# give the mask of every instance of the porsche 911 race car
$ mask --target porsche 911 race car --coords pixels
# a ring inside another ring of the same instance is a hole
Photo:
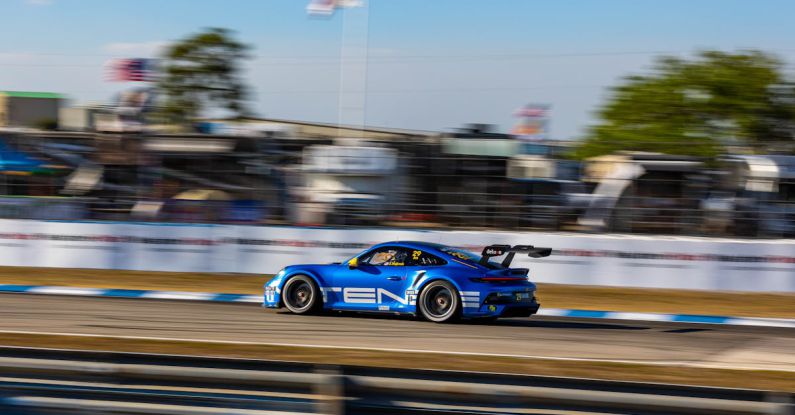
[[[536,285],[528,280],[528,269],[509,267],[516,254],[526,254],[535,258],[549,256],[552,248],[542,248],[525,245],[491,245],[484,248],[480,256],[457,248],[432,243],[399,241],[383,243],[372,247],[342,263],[319,265],[299,265],[284,267],[264,288],[264,307],[275,308],[285,307],[293,313],[302,314],[324,310],[408,314],[417,315],[434,322],[447,322],[458,318],[479,319],[495,319],[499,317],[525,317],[536,313],[539,307],[535,297]],[[506,255],[502,262],[492,262],[491,258]]]

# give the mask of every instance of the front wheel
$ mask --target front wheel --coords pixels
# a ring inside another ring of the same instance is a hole
[[[306,314],[316,311],[319,306],[323,303],[319,298],[319,291],[316,285],[312,279],[303,275],[298,275],[291,278],[286,282],[282,291],[283,298],[283,302],[286,308],[293,313],[298,314]]]
[[[421,292],[418,303],[421,315],[426,319],[433,322],[440,323],[454,321],[459,317],[460,311],[460,303],[457,291],[452,285],[444,281],[436,281],[431,283]]]

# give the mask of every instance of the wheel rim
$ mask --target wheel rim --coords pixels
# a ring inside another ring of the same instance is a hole
[[[306,308],[311,304],[312,298],[312,287],[306,282],[302,281],[290,285],[285,299],[291,307],[299,310]]]
[[[430,316],[437,318],[441,318],[451,313],[454,309],[454,299],[451,291],[445,287],[441,286],[436,287],[432,287],[428,292],[425,298],[425,308]]]

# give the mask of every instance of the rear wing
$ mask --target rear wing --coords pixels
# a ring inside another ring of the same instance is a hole
[[[529,245],[517,245],[512,247],[509,245],[489,245],[484,248],[482,252],[482,256],[479,262],[482,265],[486,265],[490,258],[500,256],[507,254],[500,265],[508,269],[516,253],[527,253],[529,257],[536,258],[548,257],[552,253],[552,248],[536,247]]]

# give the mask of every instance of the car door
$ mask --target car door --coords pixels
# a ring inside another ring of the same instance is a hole
[[[373,249],[357,258],[355,266],[343,264],[333,277],[333,285],[335,292],[332,308],[340,310],[386,312],[399,310],[396,306],[405,304],[406,262],[409,254],[407,248],[387,246]]]

